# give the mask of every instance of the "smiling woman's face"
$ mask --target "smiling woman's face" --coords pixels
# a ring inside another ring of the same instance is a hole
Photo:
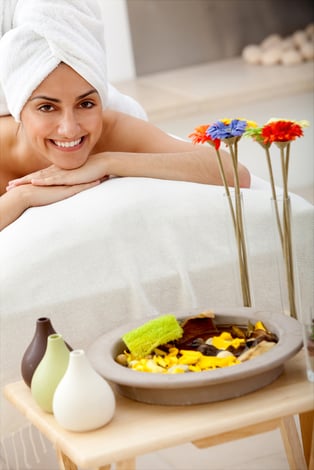
[[[60,168],[69,169],[77,168],[84,164],[101,136],[102,128],[102,104],[98,92],[83,78],[67,65],[61,63],[38,87],[33,93],[22,110],[21,117],[24,132],[32,150]]]

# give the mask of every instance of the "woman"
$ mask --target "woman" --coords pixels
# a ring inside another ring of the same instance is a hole
[[[6,66],[0,72],[0,77],[10,110],[15,119],[8,117],[0,117],[1,167],[0,229],[4,228],[15,220],[29,207],[46,205],[67,198],[101,183],[111,176],[130,176],[180,180],[209,184],[222,184],[215,154],[210,147],[197,146],[171,137],[147,122],[106,108],[106,89],[94,68],[94,58],[89,56],[88,50],[77,60],[74,54],[56,52],[53,35],[47,35],[46,26],[42,28],[25,26],[16,28],[5,35],[0,42],[0,52]],[[233,177],[230,156],[225,152],[221,152],[228,180],[232,185]],[[240,185],[247,188],[250,184],[250,174],[241,164],[239,170]],[[29,47],[19,52],[19,71],[14,70],[10,63],[26,41]],[[40,51],[41,76],[27,75],[26,70],[36,70],[33,62],[38,60]],[[101,63],[101,51],[95,48]]]

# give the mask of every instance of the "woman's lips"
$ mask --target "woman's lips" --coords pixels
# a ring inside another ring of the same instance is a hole
[[[79,138],[71,141],[65,141],[50,139],[50,142],[61,151],[75,151],[79,149],[82,145],[84,140],[84,136]]]

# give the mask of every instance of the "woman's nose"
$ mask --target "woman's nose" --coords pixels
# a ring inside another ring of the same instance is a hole
[[[65,138],[69,138],[77,136],[80,128],[80,126],[75,114],[73,111],[67,111],[63,113],[59,123],[58,129],[59,135]]]

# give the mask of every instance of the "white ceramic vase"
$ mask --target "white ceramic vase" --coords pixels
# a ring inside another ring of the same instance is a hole
[[[64,428],[71,431],[82,432],[99,428],[106,424],[112,419],[115,409],[115,396],[110,386],[91,366],[83,350],[75,350],[70,353],[69,365],[54,394],[53,401],[53,411],[56,421]]]

